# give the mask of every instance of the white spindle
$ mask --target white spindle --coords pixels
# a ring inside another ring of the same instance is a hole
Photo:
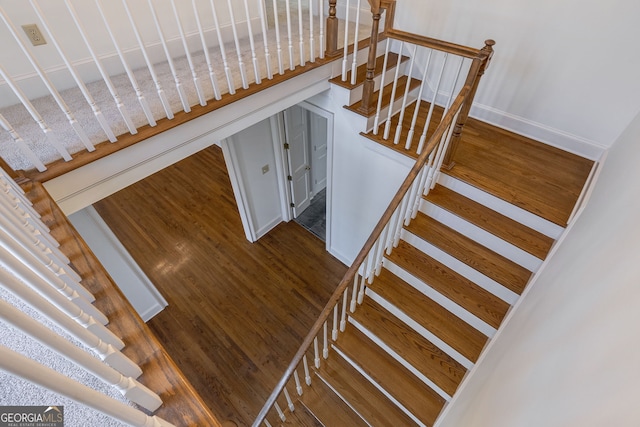
[[[290,69],[292,72],[295,68],[294,57],[293,45],[292,30],[291,13],[290,0],[285,0],[286,13],[287,17],[287,29],[288,45],[289,59]]]
[[[401,108],[399,118],[394,137],[394,144],[397,145],[400,140],[401,133],[403,126],[404,117],[408,102],[409,95],[411,87],[412,75],[414,67],[416,56],[417,49],[417,45],[414,45],[414,48],[412,54],[406,85]],[[393,97],[392,100],[393,103]]]
[[[277,0],[272,0],[273,9],[274,13],[274,18],[276,42],[277,51],[278,67],[279,73],[280,75],[284,74],[284,67],[282,55],[281,36],[280,32],[279,15],[277,4]]]
[[[424,125],[423,132],[419,141],[417,152],[419,154],[421,153],[423,148],[426,141],[428,130],[432,116],[436,103],[438,94],[444,71],[449,55],[450,54],[446,53],[445,54],[438,76],[434,90],[428,114]]]
[[[116,387],[121,394],[133,402],[150,411],[155,411],[162,403],[159,396],[131,377],[125,377],[119,372],[90,355],[61,336],[54,333],[49,329],[5,301],[0,300],[0,318],[58,353],[94,375],[107,384]]]
[[[314,31],[314,11],[313,0],[309,0],[309,36],[310,62],[314,63],[316,60],[315,44]]]
[[[325,321],[323,327],[323,359],[327,359],[329,354],[328,337],[328,323],[329,322]]]
[[[73,303],[84,312],[103,325],[107,324],[108,320],[105,315],[98,310],[85,298],[69,286],[35,256],[18,243],[10,234],[0,230],[0,251],[5,258],[3,261],[11,262],[13,257],[30,269],[40,278],[39,282],[41,286],[49,286],[63,296]],[[34,289],[44,296],[46,295],[40,286],[34,284]],[[51,301],[55,304],[57,302]]]
[[[264,48],[265,62],[267,73],[267,77],[270,81],[273,77],[273,73],[271,67],[271,55],[269,51],[268,40],[267,28],[266,15],[264,5],[265,0],[256,0],[258,4],[259,9]]]
[[[352,313],[355,312],[357,305],[357,299],[359,280],[359,275],[355,273],[352,293],[350,306],[350,310]]]
[[[244,8],[246,20],[248,35],[250,46],[253,67],[254,71],[255,83],[260,85],[261,81],[261,75],[258,61],[256,51],[254,38],[253,31],[251,23],[251,18],[249,10],[248,1],[244,0]]]
[[[25,44],[19,36],[15,27],[6,14],[3,8],[0,5],[0,16],[25,55],[43,82],[61,110],[69,123],[85,147],[89,151],[94,151],[95,149],[89,140],[86,134],[53,84],[35,58],[31,53]],[[67,152],[67,156],[62,156],[68,161],[71,159]]]
[[[420,170],[420,186],[419,184],[420,197],[417,197],[416,199],[411,218],[414,219],[416,218],[419,211],[420,205],[423,196],[425,196],[429,193],[425,187],[426,181],[428,177],[428,172],[427,174],[428,169],[426,165]]]
[[[172,424],[156,416],[150,416],[135,408],[96,391],[26,357],[5,347],[0,346],[0,369],[20,377],[93,408],[114,418],[135,427],[174,427]]]
[[[325,59],[326,40],[325,39],[324,4],[324,0],[318,0],[318,4],[319,26],[320,48],[319,55],[321,59]]]
[[[235,20],[232,2],[231,0],[227,0],[228,7],[230,16],[231,24],[238,61],[238,64],[241,76],[242,86],[245,90],[249,87],[245,67],[242,57],[242,53]]]
[[[383,263],[384,255],[387,245],[389,230],[391,227],[390,223],[387,223],[379,239],[379,251],[377,251],[375,274],[376,276],[380,275]]]
[[[444,140],[445,141],[441,142],[442,149],[434,168],[434,174],[432,179],[429,185],[429,189],[433,189],[437,182],[445,155],[449,146],[458,116],[460,111],[458,110],[454,117],[452,122],[449,127],[448,130],[444,136]]]
[[[357,0],[356,13],[355,30],[354,43],[353,56],[351,70],[351,84],[354,85],[356,84],[357,58],[358,46],[359,33],[360,17],[361,13],[360,10],[361,0]]]
[[[340,331],[344,333],[346,326],[347,307],[348,299],[348,287],[343,294],[342,309],[342,311],[340,323]]]
[[[303,364],[305,375],[305,382],[309,387],[311,384],[311,379],[309,367],[307,357],[305,354],[303,357]]]
[[[383,137],[385,140],[389,139],[389,136],[391,124],[391,119],[393,115],[394,109],[395,96],[397,91],[398,84],[400,73],[400,67],[396,67],[391,95],[387,117],[385,125]],[[402,56],[404,42],[402,42],[399,51],[399,56]],[[382,96],[382,91],[379,95]]]
[[[304,38],[303,23],[303,19],[302,0],[298,0],[298,19],[299,45],[299,49],[300,65],[303,66],[306,64],[306,60],[305,45]]]
[[[147,0],[148,5],[162,46],[171,72],[173,76],[175,85],[184,110],[187,113],[191,111],[190,105],[185,92],[181,81],[176,69],[163,32],[155,7],[152,0]]]
[[[288,391],[286,387],[283,390],[288,407],[291,412],[295,411],[295,407]]]
[[[317,370],[318,369],[320,368],[320,356],[318,339],[317,335],[314,339],[314,344],[313,342],[314,348],[314,364]]]
[[[98,57],[93,48],[86,34],[86,32],[78,17],[74,7],[70,1],[71,0],[65,0],[65,3],[84,42],[110,93],[119,112],[131,134],[136,134],[137,130],[130,117],[119,95],[117,90],[113,84],[110,77],[104,68],[102,62]]]
[[[193,60],[187,41],[183,26],[174,0],[170,0],[173,11],[174,16],[178,30],[183,46],[187,60],[189,66],[191,71],[193,83],[197,93],[200,105],[202,106],[206,106],[207,102],[198,76],[194,65]]]
[[[206,41],[205,34],[201,22],[198,9],[197,7],[196,0],[192,0],[192,7],[196,20],[198,31],[206,62],[208,67],[210,80],[212,87],[215,99],[220,101],[221,96],[217,82],[217,80]]]
[[[347,81],[348,56],[349,34],[349,20],[350,4],[350,0],[347,0],[345,10],[346,12],[344,26],[345,26],[344,31],[344,46],[343,51],[342,72],[342,81]]]
[[[386,44],[381,77],[380,88],[377,104],[376,112],[374,120],[374,126],[373,131],[376,136],[379,131],[381,110],[382,108],[382,93],[384,88],[386,75],[388,66],[388,61],[390,49],[390,38],[388,38]],[[400,52],[396,66],[399,68],[401,64],[401,59],[402,55]]]
[[[102,340],[87,328],[92,326],[86,322],[87,326],[81,324],[58,309],[50,302],[46,299],[42,297],[21,282],[14,276],[4,269],[0,269],[0,285],[32,307],[86,346],[98,355],[100,359],[124,375],[129,377],[138,378],[142,372],[140,368],[133,362],[112,345]]]
[[[299,396],[303,395],[303,391],[300,379],[298,374],[297,370],[298,369],[294,370],[294,379],[296,386],[296,391]]]
[[[279,417],[283,422],[286,421],[286,417],[284,413],[277,402],[275,402],[274,405]]]
[[[38,171],[42,172],[46,170],[45,166],[31,149],[8,121],[5,117],[0,114],[0,126],[8,132],[13,140],[21,150],[25,156]]]
[[[420,173],[413,183],[406,195],[408,202],[404,225],[407,226],[409,225],[414,213],[414,207],[416,203],[421,197],[421,189],[420,185],[421,181],[421,176]]]
[[[407,139],[405,143],[405,149],[409,150],[411,147],[414,135],[423,96],[425,86],[429,75],[430,63],[432,55],[433,50],[429,49],[424,73],[416,102],[416,106],[414,112],[409,132],[408,131]]]
[[[460,62],[457,69],[452,85],[449,95],[445,110],[443,116],[448,112],[453,102],[456,95],[456,88],[458,84],[464,62],[464,58],[460,58]]]
[[[130,23],[135,35],[139,47],[143,55],[147,67],[154,82],[156,89],[156,91],[160,99],[168,119],[172,119],[175,118],[166,94],[157,75],[153,64],[150,59],[145,45],[126,0],[122,0],[123,5],[127,14]]]
[[[272,426],[268,420],[268,419],[265,418],[263,422],[265,426],[266,427],[272,427]]]
[[[386,254],[390,256],[394,247],[396,229],[397,231],[400,216],[400,212],[401,208],[399,205],[395,210],[389,223],[391,225],[387,239],[386,248],[387,246]]]
[[[357,301],[359,305],[363,303],[365,290],[366,286],[366,282],[369,275],[368,271],[369,267],[369,259],[372,252],[369,252],[362,265],[362,272],[360,282],[360,289],[358,293],[358,297]]]
[[[228,63],[226,52],[224,45],[224,40],[223,40],[217,14],[216,7],[214,3],[214,0],[210,0],[210,4],[212,11],[212,15],[217,36],[221,55],[223,61],[223,65],[228,87],[229,93],[231,95],[235,94],[235,85],[232,72]]]
[[[404,220],[408,206],[408,198],[404,197],[402,201],[399,213],[397,227],[395,231],[393,246],[397,247],[401,238],[401,235],[404,223]]]
[[[336,341],[338,337],[338,327],[339,307],[339,303],[334,306],[333,314],[332,335],[332,341]]]
[[[38,124],[45,136],[46,141],[58,151],[65,161],[69,161],[72,159],[69,153],[58,141],[52,134],[52,131],[24,93],[11,77],[11,76],[7,74],[0,63],[0,75],[6,82],[37,124]],[[40,171],[40,168],[34,163],[34,164]]]
[[[107,19],[101,4],[100,0],[94,0],[105,26],[122,64],[135,92],[139,103],[151,127],[156,126],[156,122],[152,114],[148,103],[142,91],[132,70],[127,61],[121,48],[114,35],[111,27]]]
[[[29,0],[45,31],[62,59],[88,104],[91,108],[97,120],[108,138],[110,142],[116,142],[116,138],[111,128],[104,117],[99,107],[90,93],[63,49],[62,48],[50,28],[39,6],[35,0]]]

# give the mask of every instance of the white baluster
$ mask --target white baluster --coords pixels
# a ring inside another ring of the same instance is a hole
[[[193,83],[197,93],[200,105],[202,106],[206,106],[207,102],[198,76],[194,65],[193,60],[187,41],[177,8],[175,4],[175,0],[170,0],[173,11],[174,16],[178,30],[183,46],[187,60],[189,66],[191,71]]]
[[[434,174],[429,186],[430,190],[434,188],[437,182],[445,155],[449,145],[455,126],[458,116],[460,111],[458,111],[454,117],[452,122],[449,127],[448,130],[443,137],[444,141],[440,143],[442,149],[437,158],[437,161],[434,168]]]
[[[342,309],[342,311],[340,323],[340,331],[344,333],[346,326],[347,307],[348,299],[348,287],[343,294]]]
[[[379,240],[379,245],[380,249],[377,253],[376,261],[375,276],[379,276],[381,272],[383,263],[384,255],[387,245],[389,230],[391,227],[389,221],[384,228]]]
[[[390,49],[390,38],[388,38],[386,43],[385,52],[382,70],[379,94],[377,104],[376,112],[374,120],[374,125],[373,132],[376,136],[379,131],[381,110],[382,108],[382,93],[384,88],[386,75],[388,66],[388,61]],[[396,66],[399,68],[401,65],[402,53],[399,53],[398,60]]]
[[[138,83],[136,78],[127,61],[121,48],[114,35],[111,27],[107,19],[101,4],[99,0],[95,0],[95,3],[99,11],[100,15],[118,55],[137,97],[139,103],[145,115],[150,126],[156,126],[156,122],[152,114],[148,103]]]
[[[428,191],[425,187],[426,182],[428,175],[428,169],[426,165],[420,170],[420,181],[419,190],[421,195],[425,197],[428,193]],[[411,218],[414,219],[416,218],[419,211],[420,203],[423,197],[418,197],[416,200]]]
[[[62,59],[88,104],[91,108],[97,120],[108,138],[110,142],[116,142],[116,138],[111,128],[104,117],[100,109],[72,64],[50,29],[49,25],[42,12],[35,0],[28,0],[42,24],[45,31]]]
[[[295,407],[292,400],[286,387],[283,390],[285,397],[286,400],[290,411],[293,412],[295,411]]]
[[[420,183],[421,179],[414,179],[414,180],[409,190],[405,196],[408,200],[406,216],[405,217],[405,223],[404,221],[405,226],[408,226],[413,216],[413,210],[416,203],[421,197],[420,187]]]
[[[305,354],[303,357],[303,364],[305,375],[305,382],[309,387],[311,384],[311,379],[310,372],[308,364],[307,356]]]
[[[86,134],[53,84],[35,58],[30,52],[25,44],[19,36],[15,27],[6,14],[3,8],[0,5],[0,16],[25,55],[43,82],[61,110],[69,123],[85,147],[89,151],[94,151],[95,149],[89,140]],[[67,156],[63,156],[67,162],[72,159],[67,152]]]
[[[58,151],[65,161],[69,161],[72,159],[69,153],[52,134],[52,131],[24,93],[10,76],[5,72],[4,68],[0,64],[0,75],[9,86],[29,113],[33,119],[37,123],[44,134],[46,141]]]
[[[137,130],[132,121],[118,93],[102,63],[96,54],[86,34],[86,32],[78,17],[76,12],[70,0],[65,0],[65,3],[83,40],[109,91],[119,112],[131,134],[136,134]]]
[[[318,4],[319,26],[320,48],[319,55],[321,59],[325,58],[326,43],[325,36],[324,0],[318,0]]]
[[[190,105],[176,69],[170,52],[154,5],[152,0],[146,0],[150,9],[154,24],[162,46],[171,72],[174,79],[174,82],[185,113],[187,113],[191,111]]]
[[[279,14],[277,4],[277,0],[272,0],[274,14],[275,26],[276,45],[277,49],[278,67],[279,73],[280,75],[284,74],[284,67],[282,55],[281,39],[279,19]]]
[[[398,222],[397,227],[395,231],[394,241],[393,246],[396,247],[398,246],[401,236],[402,228],[403,230],[404,220],[408,206],[408,202],[407,198],[403,198],[400,209],[398,218]]]
[[[103,361],[124,375],[129,377],[138,378],[142,372],[139,367],[112,345],[102,340],[86,327],[56,308],[53,304],[46,299],[42,297],[18,280],[15,276],[0,268],[0,285],[25,302],[93,351]]]
[[[329,322],[325,321],[323,327],[323,359],[327,359],[329,354],[328,339],[328,323]]]
[[[292,29],[291,16],[290,0],[285,0],[286,11],[287,19],[287,25],[288,45],[289,59],[290,69],[292,72],[295,68],[293,49]]]
[[[218,39],[221,56],[223,61],[223,65],[228,87],[229,93],[231,95],[235,94],[235,85],[232,73],[229,66],[223,40],[217,14],[216,8],[214,2],[214,0],[210,0],[210,4],[212,11],[212,15],[214,22],[216,32]]]
[[[399,220],[400,214],[400,205],[395,209],[389,224],[391,225],[387,239],[386,248],[387,246],[386,254],[391,255],[394,244],[396,231],[398,227]]]
[[[296,386],[296,391],[299,396],[303,395],[303,391],[297,370],[298,369],[294,370],[294,379]]]
[[[238,64],[241,76],[242,83],[242,87],[247,90],[248,84],[245,67],[243,62],[241,48],[238,36],[236,24],[234,15],[233,6],[231,0],[227,0],[231,22],[231,24],[238,61]]]
[[[269,51],[267,30],[266,15],[264,7],[264,0],[256,0],[258,3],[262,31],[264,48],[265,62],[267,73],[267,77],[270,81],[273,77],[273,73],[271,67],[271,56]]]
[[[397,89],[400,72],[400,67],[396,67],[391,95],[389,107],[387,118],[385,125],[383,137],[385,140],[389,139],[389,136],[391,124],[391,119],[393,115],[395,97]],[[404,42],[402,42],[399,51],[399,56],[402,56],[403,49],[404,45]],[[382,92],[379,94],[382,95]]]
[[[336,341],[338,337],[338,324],[339,308],[339,304],[334,305],[333,316],[332,338],[333,341]]]
[[[310,62],[315,63],[316,59],[315,45],[314,24],[314,11],[313,0],[309,0],[309,36]]]
[[[423,150],[432,116],[436,103],[438,94],[444,71],[449,55],[448,53],[445,53],[444,59],[439,72],[431,102],[428,114],[424,125],[423,132],[420,139],[418,144],[417,153],[420,154]]]
[[[24,265],[19,262],[3,250],[1,252],[3,257],[0,261],[0,265],[5,267],[7,271],[14,275],[26,284],[33,292],[37,292],[40,299],[45,299],[55,306],[56,308],[93,333],[103,341],[114,346],[116,349],[122,349],[125,344],[101,323],[78,307],[77,305],[67,299],[55,290],[39,276]]]
[[[352,313],[355,312],[357,305],[357,299],[359,280],[359,276],[360,275],[356,274],[354,276],[354,280],[352,294],[350,306],[350,310]]]
[[[108,319],[85,298],[77,293],[74,289],[70,287],[52,271],[49,267],[44,264],[34,255],[20,245],[11,235],[4,232],[4,230],[0,230],[0,253],[4,253],[6,257],[4,261],[11,262],[13,257],[33,271],[40,278],[39,282],[41,286],[49,286],[74,304],[88,315],[103,325],[108,323]],[[34,284],[34,289],[45,296],[44,292],[40,286]],[[54,264],[53,268],[58,268]]]
[[[274,405],[279,417],[283,422],[286,421],[286,417],[277,402],[275,402]]]
[[[1,178],[0,181],[0,190],[7,196],[0,198],[0,203],[20,222],[22,227],[31,230],[32,227],[37,230],[52,246],[59,247],[59,243],[50,236],[48,227],[40,220],[39,216],[34,214],[27,206],[21,203],[20,197],[12,193]]]
[[[318,338],[317,335],[314,339],[314,362],[316,369],[319,369],[320,367],[320,356],[319,349]]]
[[[298,15],[299,47],[300,65],[303,66],[306,64],[306,58],[304,38],[303,23],[303,19],[302,0],[298,0]]]
[[[356,84],[357,58],[359,33],[360,17],[361,13],[360,10],[361,0],[357,0],[356,13],[355,30],[354,43],[353,56],[351,70],[351,84],[354,85]]]
[[[358,293],[358,301],[357,299],[358,304],[362,304],[364,297],[365,290],[366,286],[366,281],[368,278],[369,259],[372,252],[369,252],[362,265],[362,271],[360,283],[360,289]]]
[[[419,112],[421,105],[424,90],[429,73],[431,57],[433,51],[429,48],[424,74],[422,77],[422,82],[420,87],[418,96],[409,132],[408,131],[407,139],[405,143],[405,149],[408,150],[411,148],[412,143],[415,132],[415,128],[417,123]]]
[[[156,416],[150,416],[137,409],[98,392],[26,357],[5,347],[0,346],[0,369],[20,377],[93,408],[114,418],[135,427],[174,427],[172,424]]]
[[[401,108],[399,118],[394,137],[394,143],[396,146],[399,142],[403,125],[404,117],[408,101],[414,66],[416,57],[417,45],[414,45],[409,71]]]
[[[346,12],[344,26],[345,26],[344,31],[344,45],[343,52],[342,73],[342,81],[347,81],[348,56],[349,34],[349,22],[350,4],[350,0],[346,0]]]
[[[218,87],[217,80],[212,63],[210,56],[209,50],[207,45],[203,28],[201,22],[198,9],[197,10],[196,0],[192,0],[192,7],[196,20],[197,27],[204,53],[206,62],[208,67],[210,80],[212,87],[215,100],[221,100],[221,95]]]
[[[272,427],[272,426],[268,420],[268,419],[265,418],[263,422],[265,426],[266,427]]]
[[[143,55],[145,62],[156,87],[156,91],[160,99],[168,119],[173,119],[174,115],[171,109],[167,96],[155,71],[153,64],[150,59],[145,45],[128,5],[127,0],[122,0],[122,2],[137,40],[138,45]]]
[[[248,5],[247,0],[244,0],[244,8],[245,12],[248,35],[249,40],[255,79],[255,84],[261,84],[261,75],[257,58],[254,39],[252,26],[251,23],[251,18]]]
[[[0,319],[22,331],[94,375],[107,384],[116,387],[121,394],[133,402],[150,411],[154,411],[163,403],[159,396],[131,377],[125,377],[119,372],[90,355],[61,336],[54,333],[49,329],[5,301],[0,300]]]
[[[45,171],[47,169],[45,166],[17,132],[6,119],[5,117],[0,114],[0,126],[8,132],[13,140],[21,150],[25,156],[38,171],[41,172]]]

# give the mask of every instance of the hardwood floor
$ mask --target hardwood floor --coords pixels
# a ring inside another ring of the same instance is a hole
[[[219,420],[229,420],[241,425],[250,425],[347,268],[324,250],[324,243],[295,223],[283,223],[253,245],[245,239],[221,150],[213,146],[103,200],[94,206],[170,304],[148,324]]]

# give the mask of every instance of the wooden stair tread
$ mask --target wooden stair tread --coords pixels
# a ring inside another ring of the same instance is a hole
[[[318,420],[324,425],[334,427],[369,427],[367,423],[318,376],[314,374],[311,386],[305,386],[303,394],[299,399]]]
[[[532,273],[523,267],[492,251],[432,218],[420,212],[407,228],[412,233],[425,240],[478,271],[518,294],[523,291]]]
[[[443,351],[402,322],[370,298],[365,298],[365,300],[351,316],[361,324],[444,391],[452,396],[466,373],[466,369]]]
[[[323,423],[315,417],[313,413],[306,407],[302,401],[294,401],[295,409],[292,413],[290,410],[285,411],[286,421],[278,423],[282,426],[301,427],[326,427]]]
[[[401,76],[398,81],[394,102],[401,99],[404,95],[408,81],[408,76]],[[393,82],[385,86],[382,90],[382,107],[383,109],[391,104],[391,97],[393,90]],[[363,114],[360,110],[362,103],[360,100],[355,103],[344,108],[366,117],[373,117],[375,114],[375,109],[370,114]],[[415,79],[411,79],[411,82],[409,83],[410,91],[419,87],[422,81]],[[381,92],[380,90],[372,93],[372,105],[376,105]]]
[[[410,285],[384,268],[381,273],[369,286],[373,291],[398,308],[404,313],[455,349],[470,361],[475,363],[487,340],[486,336]]]
[[[550,146],[470,118],[463,131],[461,141],[453,158],[455,165],[447,174],[451,175],[563,227],[566,226],[569,217],[586,181],[594,162]]]
[[[334,353],[327,359],[322,361],[322,366],[318,373],[337,391],[362,418],[377,426],[387,426],[391,427],[417,425],[414,421],[352,366],[349,362],[339,355]]]
[[[367,62],[358,66],[356,72],[356,83],[351,85],[351,77],[352,73],[350,69],[347,73],[347,80],[343,81],[341,76],[334,77],[330,81],[330,83],[349,89],[353,89],[363,84],[366,78]],[[388,60],[387,69],[389,70],[393,68],[397,65],[399,56],[397,53],[391,52],[390,51]],[[377,57],[374,76],[378,76],[382,74],[384,62],[384,55]],[[408,61],[410,57],[402,56],[401,63]]]
[[[414,114],[415,115],[416,101],[407,107],[404,115],[398,144],[395,144],[395,136],[396,128],[400,119],[400,111],[394,115],[389,123],[390,129],[389,139],[383,139],[385,124],[387,123],[382,123],[377,134],[373,134],[373,130],[363,135],[378,143],[414,159],[417,159],[418,155],[417,150],[419,143],[430,108],[430,102],[422,101],[419,108],[416,124],[409,149],[405,148]],[[435,106],[430,121],[425,143],[434,132],[442,117],[443,110],[440,106]]]
[[[433,289],[465,309],[491,326],[497,329],[502,321],[510,305],[461,275],[430,257],[408,243],[401,240],[399,244],[388,258],[395,264],[422,281]]]
[[[381,349],[365,335],[353,326],[348,326],[335,345],[362,368],[374,380],[386,390],[409,411],[426,425],[432,426],[445,404],[445,400],[394,359],[386,352]]]
[[[440,185],[436,185],[429,193],[426,200],[466,220],[490,233],[543,260],[551,249],[554,239],[544,235],[474,201],[465,197],[458,193]]]

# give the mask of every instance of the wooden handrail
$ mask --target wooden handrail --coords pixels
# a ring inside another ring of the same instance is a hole
[[[426,163],[431,153],[441,140],[446,131],[452,123],[459,109],[463,106],[472,90],[471,86],[464,86],[456,98],[451,107],[436,129],[397,192],[348,270],[314,324],[271,394],[254,422],[252,427],[258,427],[264,420],[306,353],[323,327],[324,324],[332,314],[335,306],[340,302],[343,294],[356,276],[360,267],[367,257],[389,222],[408,191],[412,186],[416,178]]]
[[[391,28],[392,29],[386,30],[386,34],[388,37],[403,41],[417,45],[434,49],[460,56],[473,59],[479,56],[481,52],[481,49],[474,48],[440,40]]]

